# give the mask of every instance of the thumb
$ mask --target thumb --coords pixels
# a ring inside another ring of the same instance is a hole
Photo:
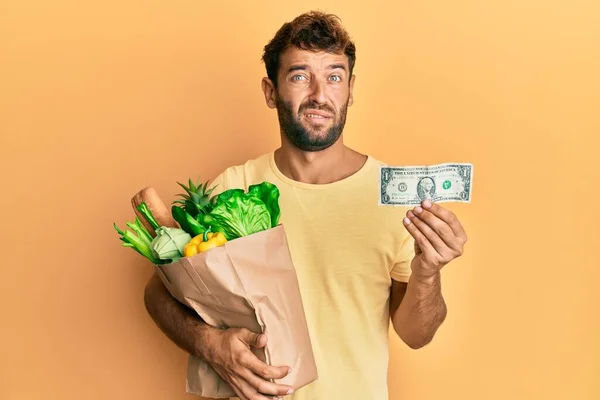
[[[249,346],[256,347],[262,347],[266,345],[267,339],[265,334],[255,333],[249,330],[245,329],[241,331],[240,337],[243,342]]]

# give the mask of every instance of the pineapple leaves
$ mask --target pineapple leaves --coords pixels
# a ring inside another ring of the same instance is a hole
[[[176,200],[171,204],[181,207],[193,217],[195,218],[200,215],[209,213],[212,209],[211,198],[211,194],[215,188],[208,189],[208,181],[203,184],[199,181],[196,185],[190,178],[188,181],[188,186],[179,182],[176,183],[186,192],[175,195],[181,198]]]

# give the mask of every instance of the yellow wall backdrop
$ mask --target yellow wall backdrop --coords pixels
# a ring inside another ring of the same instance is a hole
[[[180,191],[175,182],[191,178],[209,179],[226,167],[273,149],[279,142],[276,112],[267,108],[259,85],[265,69],[260,60],[262,49],[281,24],[310,8],[337,13],[357,43],[355,103],[350,110],[344,138],[349,145],[393,164],[430,164],[455,161],[474,163],[474,203],[447,205],[459,215],[470,237],[464,256],[444,269],[443,282],[450,315],[431,345],[413,352],[392,335],[389,394],[392,399],[521,400],[600,399],[600,232],[598,153],[600,149],[600,2],[576,0],[306,2],[105,1],[101,2],[5,0],[0,4],[0,172],[2,179],[0,246],[0,400],[193,399],[185,393],[186,354],[165,338],[144,311],[143,289],[153,267],[131,250],[122,248],[112,224],[134,219],[129,198],[145,185],[154,186],[167,203]]]

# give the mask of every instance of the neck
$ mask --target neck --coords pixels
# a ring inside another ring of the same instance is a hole
[[[316,152],[307,152],[299,149],[286,140],[282,140],[282,146],[276,150],[274,155],[276,164],[278,168],[283,174],[289,178],[299,182],[313,184],[325,184],[335,182],[345,178],[357,172],[365,163],[367,156],[359,153],[344,145],[341,136],[338,141],[327,149]]]

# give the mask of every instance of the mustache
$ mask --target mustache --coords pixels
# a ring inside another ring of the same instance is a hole
[[[309,102],[300,106],[299,111],[300,113],[307,109],[311,109],[323,111],[328,112],[332,114],[335,114],[335,110],[334,110],[330,107],[326,105],[319,106],[317,103],[313,102]]]

